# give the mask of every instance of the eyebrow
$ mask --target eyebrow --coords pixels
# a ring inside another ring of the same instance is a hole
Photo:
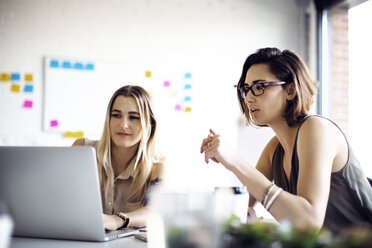
[[[254,80],[252,83],[252,85],[256,84],[262,81],[267,81],[264,79],[256,79],[258,80]],[[249,84],[245,82],[244,85],[248,85],[249,87]]]
[[[128,112],[129,114],[140,115],[138,112],[134,111],[130,111]],[[117,109],[113,109],[112,112],[117,112],[121,113],[121,111]]]

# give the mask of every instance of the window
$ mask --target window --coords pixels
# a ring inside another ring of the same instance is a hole
[[[319,113],[332,119],[340,126],[347,136],[357,157],[368,177],[372,177],[372,161],[369,157],[369,147],[368,140],[372,140],[372,132],[370,125],[372,119],[369,115],[370,110],[368,108],[372,105],[369,101],[372,97],[372,75],[368,72],[372,70],[372,64],[369,62],[372,57],[372,36],[369,30],[372,25],[372,0],[364,1],[339,1],[331,6],[326,6],[320,13],[318,20],[320,20],[320,56],[321,60],[319,69],[320,95],[318,102],[318,111]]]

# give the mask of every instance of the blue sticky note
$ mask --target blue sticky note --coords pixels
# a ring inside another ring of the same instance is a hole
[[[89,70],[94,70],[94,64],[90,63],[89,63],[86,65],[86,69]]]
[[[190,74],[192,73],[185,73],[185,78],[189,79],[189,77],[190,79],[192,75]]]
[[[33,85],[29,84],[26,84],[24,87],[24,92],[32,93],[34,89]]]
[[[12,73],[11,76],[11,81],[19,81],[20,79],[21,78],[19,73]]]
[[[58,60],[51,60],[50,63],[50,67],[53,68],[58,68],[59,67],[59,63]]]
[[[192,88],[191,84],[185,84],[184,89],[187,89],[185,90],[190,89]]]
[[[191,97],[190,96],[186,96],[184,99],[185,103],[187,101],[191,101]]]
[[[82,70],[83,68],[83,64],[79,62],[76,62],[74,65],[74,69]]]
[[[68,69],[72,68],[71,62],[68,61],[64,61],[62,65],[63,68]]]

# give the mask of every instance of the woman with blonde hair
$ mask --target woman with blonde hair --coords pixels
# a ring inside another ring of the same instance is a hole
[[[161,178],[164,165],[163,160],[156,151],[155,139],[157,124],[153,111],[149,94],[141,86],[135,86],[127,85],[117,90],[113,95],[108,105],[103,132],[101,139],[97,141],[90,140],[86,138],[82,138],[75,141],[73,146],[93,146],[96,150],[103,208],[103,220],[105,229],[110,230],[114,230],[130,226],[135,227],[140,227],[145,226],[148,213],[147,201],[147,197],[151,187],[158,184]]]

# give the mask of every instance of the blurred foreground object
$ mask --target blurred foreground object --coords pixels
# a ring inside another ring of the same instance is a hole
[[[337,235],[332,235],[332,233],[326,229],[317,230],[315,229],[308,229],[304,230],[291,227],[289,223],[283,223],[278,225],[273,223],[262,222],[258,222],[242,224],[237,217],[232,216],[224,227],[223,241],[224,247],[238,248],[243,247],[247,248],[251,247],[264,248],[299,248],[303,247],[310,248],[362,248],[372,247],[372,228],[368,226],[359,226],[348,229]]]
[[[13,228],[13,222],[10,216],[4,203],[0,202],[0,248],[5,248],[10,247],[10,242],[12,234]]]

